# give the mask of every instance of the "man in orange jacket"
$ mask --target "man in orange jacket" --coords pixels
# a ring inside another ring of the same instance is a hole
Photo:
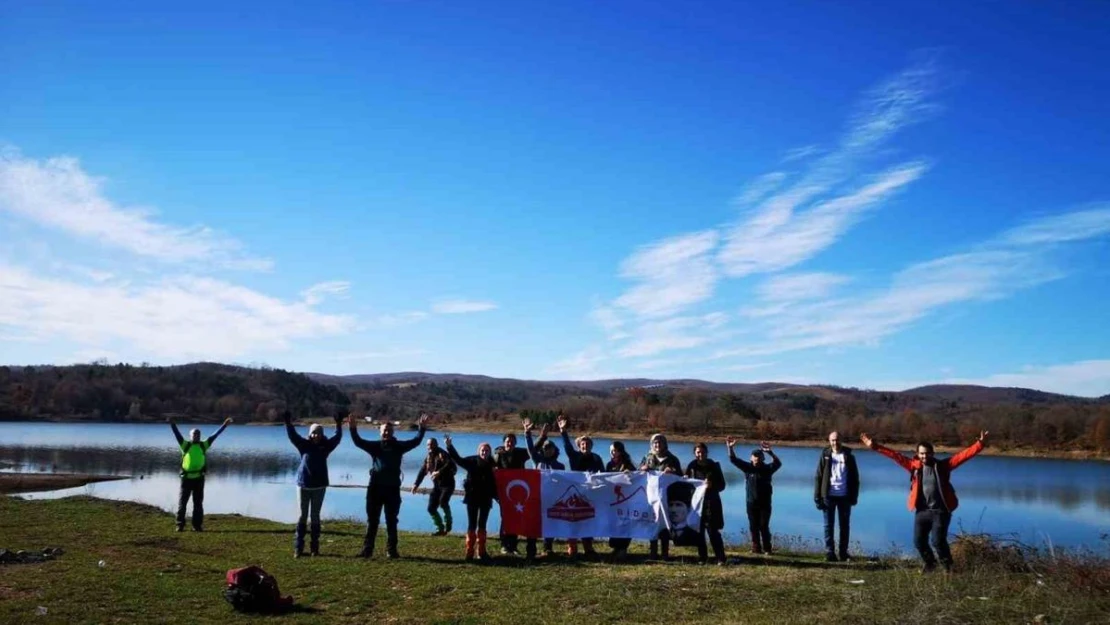
[[[915,512],[914,533],[914,543],[924,562],[923,573],[935,570],[938,559],[946,571],[951,571],[952,560],[947,538],[952,513],[958,506],[958,500],[950,481],[951,472],[983,450],[989,432],[982,430],[977,441],[967,448],[948,458],[939,460],[935,458],[933,446],[930,442],[918,443],[916,457],[910,457],[878,444],[864,432],[860,438],[867,447],[889,458],[911,473],[911,485],[908,500],[908,510]],[[935,551],[930,546],[930,538]]]

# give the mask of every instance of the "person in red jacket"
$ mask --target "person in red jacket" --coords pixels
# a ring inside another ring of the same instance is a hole
[[[907,508],[915,513],[914,532],[914,544],[923,560],[923,573],[935,570],[938,559],[946,571],[951,572],[952,560],[947,538],[952,513],[958,506],[958,500],[950,481],[950,472],[972,458],[984,449],[989,432],[983,431],[972,445],[950,457],[938,460],[935,456],[933,445],[928,442],[919,443],[915,457],[909,457],[876,443],[867,433],[861,434],[860,440],[869,448],[889,458],[911,473],[911,482]],[[930,546],[930,538],[936,553]]]

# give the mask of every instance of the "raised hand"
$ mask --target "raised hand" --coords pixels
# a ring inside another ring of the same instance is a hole
[[[730,451],[731,451],[738,442],[738,439],[732,436],[728,436],[726,439],[726,444]]]
[[[546,437],[548,434],[550,430],[550,424],[544,423],[541,429],[541,437]]]
[[[987,439],[989,435],[989,431],[980,431],[980,434],[977,441],[985,445],[987,443]]]
[[[443,439],[444,437],[445,446],[451,446],[452,444],[452,439],[450,435],[448,434],[444,434]]]
[[[292,414],[289,410],[285,410],[284,412],[283,410],[282,417],[283,421],[287,422],[287,423],[292,421]]]
[[[530,432],[534,429],[534,425],[530,419],[525,419],[522,421],[522,425],[526,433]]]
[[[223,425],[225,426],[230,424],[233,423],[233,419],[229,417],[224,420]]]
[[[429,419],[429,415],[425,414],[422,414],[419,419],[418,422],[419,426],[422,427],[426,426],[427,423]]]
[[[568,423],[566,418],[562,415],[559,415],[556,422],[561,433],[566,429]]]
[[[357,420],[354,415],[348,415],[347,420],[348,427],[352,430],[357,430]]]
[[[760,445],[762,451],[771,452],[771,445],[766,441],[762,441]]]
[[[875,443],[873,439],[866,433],[861,433],[860,438],[861,442],[870,449],[874,449]]]

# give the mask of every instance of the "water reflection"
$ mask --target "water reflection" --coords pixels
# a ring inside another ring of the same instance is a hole
[[[1015,536],[1034,544],[1106,546],[1099,536],[1107,531],[1110,506],[1110,463],[981,456],[962,466],[952,477],[961,499],[952,527]],[[89,493],[103,498],[141,501],[168,510],[175,508],[180,455],[167,425],[82,424],[0,424],[0,465],[11,464],[6,470],[127,475],[134,479],[101,483],[35,497],[52,497]],[[299,458],[280,427],[231,426],[210,450],[205,509],[211,513],[237,513],[291,522],[296,519],[295,472]],[[905,509],[909,475],[888,460],[868,451],[857,452],[862,484],[860,504],[853,510],[853,538],[866,551],[911,550],[911,514]],[[771,523],[773,533],[816,541],[822,534],[822,516],[812,505],[813,475],[820,450],[809,448],[779,448],[784,467],[775,476],[774,514]],[[365,520],[364,488],[371,458],[345,440],[329,459],[332,485],[355,487],[329,489],[323,509],[325,517]],[[727,450],[722,443],[710,443],[710,457],[722,462],[728,486],[722,495],[726,510],[726,540],[743,545],[747,529],[743,475],[727,461]],[[403,529],[431,531],[423,496],[405,494],[399,522]],[[498,444],[501,434],[454,433],[459,450],[470,454],[481,440]],[[406,455],[402,466],[405,485],[411,485],[423,457],[421,448]],[[631,455],[637,460],[648,450],[646,440],[625,441]],[[692,457],[691,445],[679,443],[671,448],[685,463]],[[595,450],[605,456],[610,441],[597,438]],[[453,500],[457,518],[463,513],[461,498]],[[745,446],[737,451],[744,458],[749,451]],[[490,523],[498,526],[496,510]]]

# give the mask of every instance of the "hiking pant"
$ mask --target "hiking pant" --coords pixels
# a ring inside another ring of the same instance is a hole
[[[485,531],[487,526],[488,517],[492,507],[492,502],[475,503],[471,502],[466,502],[468,526],[467,527],[467,532]]]
[[[947,569],[953,564],[947,537],[952,514],[943,510],[920,510],[915,513],[914,528],[914,544],[927,567],[931,568],[936,565],[938,557],[942,565]],[[930,547],[930,538],[936,553]]]
[[[825,500],[824,520],[825,518],[824,528],[826,552],[830,555],[839,555],[840,559],[848,557],[848,546],[850,535],[850,524],[851,506],[848,497],[829,496]],[[839,524],[838,544],[834,542],[833,534],[834,526],[834,521]]]
[[[395,553],[397,548],[397,532],[398,516],[401,503],[400,485],[379,485],[372,483],[368,486],[366,499],[367,521],[367,528],[364,540],[364,549],[372,554],[381,516],[384,509],[386,522],[387,538],[387,549],[389,553]]]
[[[452,523],[452,514],[449,502],[451,497],[454,493],[455,483],[453,481],[438,485],[433,485],[429,492],[427,510],[438,530],[450,532]],[[443,509],[443,517],[441,518],[439,513],[439,509]]]
[[[311,533],[310,548],[311,553],[319,553],[319,540],[321,524],[320,519],[320,514],[326,491],[326,486],[317,488],[298,488],[298,501],[300,512],[295,531],[294,542],[295,553],[302,553],[304,549],[306,526],[306,522],[310,522]]]
[[[771,502],[762,503],[750,502],[747,505],[747,513],[752,547],[754,551],[770,552],[772,550],[771,535],[769,528],[769,523],[772,512]]]
[[[721,562],[726,561],[723,542],[723,538],[720,530],[704,526],[702,527],[703,536],[702,540],[704,544],[705,538],[704,536],[707,532],[709,541],[713,551],[715,560]]]
[[[631,538],[609,538],[608,543],[610,548],[614,550],[622,550],[626,551],[630,546],[631,542]]]
[[[178,528],[183,528],[185,523],[185,513],[188,502],[191,496],[193,502],[192,527],[196,530],[201,530],[203,523],[203,504],[205,479],[203,475],[195,478],[182,477],[180,484],[176,522]]]

